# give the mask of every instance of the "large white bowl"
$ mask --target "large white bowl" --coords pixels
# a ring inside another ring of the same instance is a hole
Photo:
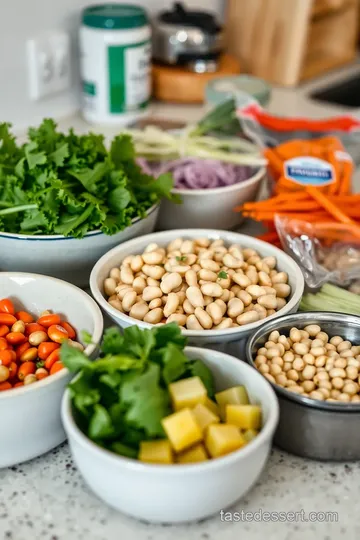
[[[71,374],[64,368],[58,373],[31,385],[0,392],[0,415],[2,422],[0,445],[0,468],[13,465],[36,457],[54,448],[66,439],[60,416],[61,399],[66,386],[71,379]],[[0,298],[8,297],[12,299],[17,309],[22,308],[36,316],[46,309],[62,314],[78,331],[87,330],[93,337],[94,344],[86,346],[85,353],[89,356],[93,354],[101,338],[103,329],[103,321],[101,311],[91,297],[79,288],[60,280],[40,275],[13,272],[15,273],[0,273]]]
[[[147,216],[143,219],[138,218],[133,220],[132,225],[112,236],[105,235],[99,231],[88,232],[81,240],[61,235],[39,235],[35,236],[0,232],[0,271],[13,271],[39,273],[62,279],[81,287],[87,287],[91,270],[96,261],[107,251],[123,242],[140,235],[147,234],[154,230],[159,210],[159,205],[155,205],[148,211]]]
[[[254,201],[260,188],[266,173],[266,169],[262,167],[257,170],[248,180],[229,186],[211,189],[199,189],[193,190],[187,189],[173,189],[172,193],[180,195],[182,199],[182,204],[175,204],[168,200],[163,200],[161,203],[157,227],[162,230],[175,229],[183,228],[185,225],[190,228],[202,228],[223,229],[228,230],[233,229],[241,223],[243,219],[242,214],[238,212],[234,212],[234,208],[250,201]]]
[[[89,487],[104,501],[111,506],[134,517],[152,522],[178,523],[202,519],[230,506],[247,492],[257,480],[267,460],[279,414],[278,402],[271,386],[261,374],[241,361],[222,353],[205,349],[188,347],[185,351],[190,358],[199,358],[211,369],[214,375],[217,391],[241,384],[246,386],[251,402],[261,405],[263,413],[263,427],[259,435],[247,446],[224,457],[200,464],[180,465],[152,465],[121,457],[99,447],[84,435],[76,425],[72,413],[69,392],[65,393],[62,404],[62,418],[74,460]]]
[[[224,240],[226,244],[239,244],[244,248],[248,247],[256,250],[263,256],[275,256],[278,262],[277,266],[279,270],[287,272],[291,289],[291,294],[285,307],[266,319],[267,321],[297,311],[304,290],[304,279],[301,271],[297,264],[285,253],[272,245],[250,236],[232,232],[206,229],[179,230],[159,232],[134,239],[114,248],[102,257],[93,268],[90,278],[90,286],[92,294],[101,307],[117,324],[123,328],[134,325],[144,328],[150,328],[154,325],[142,321],[136,320],[122,313],[111,306],[104,297],[103,284],[112,268],[118,266],[127,255],[134,254],[141,254],[149,243],[154,242],[161,246],[165,246],[178,237],[188,238],[205,237],[215,240],[220,238]],[[222,330],[192,330],[182,329],[183,334],[189,338],[191,343],[197,345],[203,345],[209,343],[222,343],[241,340],[245,339],[257,328],[263,324],[263,320],[248,325]]]

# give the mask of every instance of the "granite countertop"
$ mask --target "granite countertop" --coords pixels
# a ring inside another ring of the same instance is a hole
[[[155,526],[133,520],[107,507],[89,491],[73,463],[66,443],[53,451],[39,458],[18,466],[0,470],[0,540],[170,540],[216,540],[233,540],[241,538],[248,540],[311,540],[337,540],[341,535],[351,540],[360,537],[360,521],[356,513],[354,502],[360,500],[360,463],[346,464],[317,463],[283,453],[275,448],[259,481],[249,494],[232,508],[223,510],[231,512],[252,512],[254,516],[224,514],[196,523],[184,526]],[[274,89],[269,109],[276,115],[291,116],[330,117],[345,111],[308,100],[308,94],[313,88],[343,77],[346,73],[341,71],[296,90]],[[151,112],[156,116],[183,120],[196,121],[203,113],[202,107],[186,106],[175,106],[154,104]],[[59,121],[60,128],[74,127],[77,131],[84,131],[89,129],[79,115]],[[263,521],[257,521],[263,512],[303,512],[302,516],[295,522],[292,514],[263,515]],[[317,521],[309,522],[308,512],[318,512]],[[104,130],[105,135],[112,136],[119,129],[112,128]],[[350,73],[360,70],[358,64],[346,69]],[[332,521],[325,522],[325,512],[332,513]],[[246,233],[254,233],[253,227],[246,226]],[[356,174],[356,189],[360,185],[360,177]]]

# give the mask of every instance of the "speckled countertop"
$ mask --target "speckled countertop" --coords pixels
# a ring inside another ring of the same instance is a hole
[[[107,507],[88,490],[73,463],[68,448],[65,444],[46,455],[28,463],[0,471],[0,538],[6,540],[170,540],[237,540],[241,538],[249,540],[337,540],[341,536],[350,540],[354,540],[360,536],[360,522],[356,509],[357,503],[360,499],[360,464],[326,464],[311,462],[274,450],[270,460],[258,483],[244,499],[228,510],[232,512],[259,512],[299,512],[303,509],[305,518],[308,512],[335,512],[338,516],[337,523],[275,522],[223,522],[220,515],[194,524],[181,526],[165,526],[151,525],[128,518]]]
[[[257,485],[229,511],[234,512],[251,512],[259,517],[261,512],[304,512],[303,517],[308,520],[308,512],[330,512],[336,514],[337,521],[323,522],[324,515],[320,514],[317,522],[303,521],[294,522],[289,515],[286,522],[274,521],[225,521],[218,515],[204,521],[184,526],[157,526],[135,521],[107,507],[88,490],[73,463],[66,443],[46,455],[22,465],[0,470],[0,540],[171,540],[264,540],[337,540],[341,537],[351,540],[360,538],[360,518],[357,508],[360,497],[360,463],[344,464],[316,463],[283,453],[275,449]],[[310,101],[308,97],[310,90],[323,85],[360,69],[358,64],[296,90],[274,89],[269,109],[273,114],[318,117],[332,116],[345,111]],[[156,116],[193,121],[202,116],[202,108],[191,106],[152,105],[152,113]],[[60,128],[74,127],[78,132],[90,129],[78,115],[59,122]],[[360,191],[360,175],[358,170],[354,183],[356,191]],[[104,130],[105,135],[112,136],[115,128]],[[255,233],[247,227],[246,233]]]

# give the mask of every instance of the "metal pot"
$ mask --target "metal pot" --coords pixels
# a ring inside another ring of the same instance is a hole
[[[326,461],[351,461],[360,459],[360,404],[340,403],[319,401],[290,392],[280,386],[272,384],[279,400],[280,410],[280,419],[274,440],[275,445],[289,452],[307,458]],[[282,334],[289,335],[290,329],[294,327],[301,329],[310,324],[319,324],[322,330],[330,336],[338,335],[350,341],[355,345],[360,344],[360,317],[337,313],[321,312],[308,312],[284,316],[264,324],[252,336],[247,343],[246,350],[247,361],[256,369],[253,360],[257,350],[264,345],[268,336],[273,330],[277,330]]]

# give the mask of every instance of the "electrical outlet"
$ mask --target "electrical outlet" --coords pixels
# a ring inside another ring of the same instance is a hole
[[[27,57],[29,77],[29,92],[31,100],[36,101],[48,96],[62,92],[69,88],[71,83],[71,60],[70,39],[68,33],[54,31],[30,40],[27,43]]]

